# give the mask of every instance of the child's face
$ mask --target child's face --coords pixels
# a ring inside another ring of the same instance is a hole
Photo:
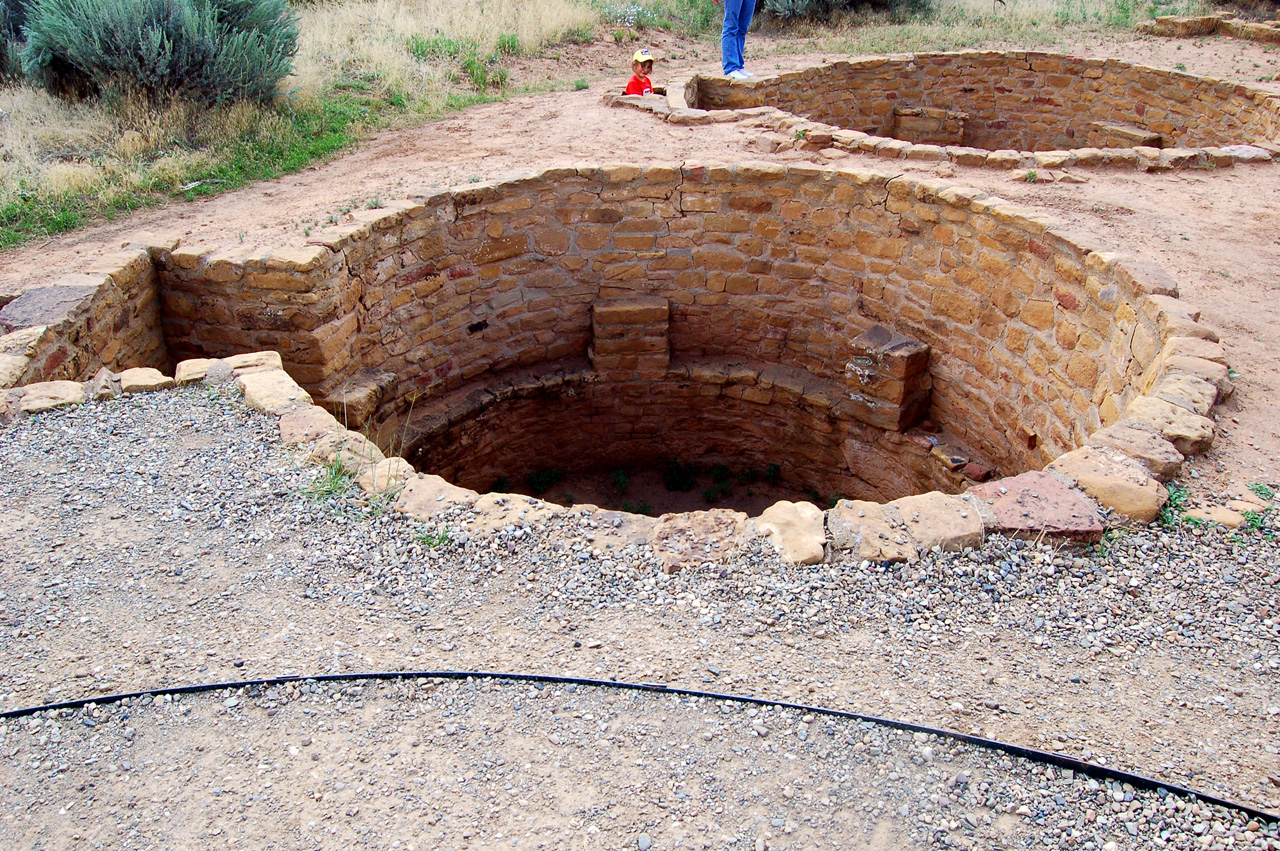
[[[648,77],[651,73],[653,66],[653,61],[639,62],[633,61],[632,65],[634,73],[639,76]]]

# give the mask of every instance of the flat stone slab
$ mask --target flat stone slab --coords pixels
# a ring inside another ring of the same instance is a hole
[[[780,501],[765,510],[754,522],[757,530],[772,541],[782,560],[788,563],[807,565],[821,563],[825,554],[825,526],[823,511],[812,503]]]
[[[439,476],[420,474],[407,480],[403,489],[394,507],[398,511],[421,522],[428,522],[444,511],[460,504],[472,505],[479,497],[479,493],[453,485]]]
[[[1029,472],[1020,475],[975,486],[969,489],[970,495],[985,502],[996,529],[1020,537],[1036,537],[1042,534],[1083,542],[1095,542],[1101,540],[1104,529],[1102,518],[1092,502],[1051,474],[1043,472]]]
[[[385,456],[379,448],[365,437],[357,432],[345,429],[341,429],[324,435],[318,439],[312,449],[311,459],[323,464],[336,463],[352,475],[360,475],[367,469],[385,460]]]
[[[88,400],[84,385],[71,381],[51,381],[30,384],[25,387],[19,405],[19,410],[24,413],[35,414],[63,406],[82,404]]]
[[[157,391],[172,388],[175,383],[173,379],[164,375],[157,369],[146,367],[138,367],[125,370],[119,374],[120,387],[122,392],[126,394]]]
[[[1098,446],[1086,446],[1063,455],[1050,464],[1045,470],[1065,475],[1077,482],[1082,489],[1102,505],[1136,521],[1147,523],[1154,519],[1167,498],[1167,492],[1141,464],[1116,450]]]
[[[13,387],[20,381],[30,361],[27,357],[7,354],[0,354],[0,389]]]
[[[290,410],[281,415],[279,426],[282,442],[286,445],[299,445],[312,442],[327,434],[343,430],[341,424],[328,412],[316,406],[308,406]]]
[[[851,553],[854,557],[870,561],[895,562],[914,561],[918,556],[918,546],[906,530],[898,511],[873,502],[842,500],[828,514],[828,526],[835,549]]]
[[[260,371],[275,369],[283,369],[283,363],[280,354],[275,351],[261,351],[236,355],[222,359],[231,370],[235,377]]]
[[[1151,427],[1172,443],[1177,450],[1185,456],[1200,454],[1212,447],[1215,436],[1215,429],[1213,421],[1172,402],[1151,396],[1139,396],[1132,400],[1123,412],[1121,422],[1136,421]]]
[[[366,494],[383,494],[400,490],[416,473],[411,464],[402,458],[392,457],[379,462],[368,468],[358,476],[356,483]]]
[[[30,289],[0,309],[0,327],[8,331],[35,326],[57,325],[68,319],[70,314],[81,306],[97,292],[98,285],[73,285],[69,286],[49,286]]]
[[[531,526],[566,512],[563,507],[526,495],[503,493],[490,493],[479,496],[473,505],[477,516],[470,522],[469,531],[476,535],[488,535],[509,525],[514,527]]]
[[[905,527],[922,550],[929,550],[937,547],[946,552],[953,552],[981,545],[984,533],[984,523],[978,512],[958,498],[937,492],[906,497],[892,501],[888,505],[896,509],[902,517]]]
[[[242,374],[235,380],[244,394],[245,401],[251,408],[268,414],[279,415],[293,408],[312,404],[312,397],[281,369],[269,369],[265,371]]]
[[[1087,441],[1089,445],[1106,446],[1120,451],[1143,464],[1154,477],[1163,482],[1167,482],[1178,474],[1185,457],[1167,440],[1153,429],[1146,428],[1135,422],[1120,422],[1092,434]]]
[[[1219,506],[1214,506],[1209,508],[1195,509],[1185,512],[1185,517],[1195,520],[1219,524],[1229,529],[1236,529],[1245,522],[1245,517],[1240,513],[1227,507]]]
[[[1150,395],[1184,408],[1193,413],[1206,418],[1217,399],[1217,387],[1205,379],[1189,375],[1170,374],[1165,376],[1149,391]]]
[[[210,366],[217,362],[213,359],[197,358],[182,361],[178,363],[175,369],[175,383],[180,386],[202,380],[204,379]]]
[[[662,515],[655,525],[649,541],[661,562],[665,573],[674,573],[686,567],[695,567],[707,562],[718,562],[731,553],[741,544],[748,516],[741,512],[724,509],[713,509],[706,511]]]

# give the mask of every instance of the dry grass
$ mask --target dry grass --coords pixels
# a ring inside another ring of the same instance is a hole
[[[515,35],[522,50],[534,51],[570,30],[593,26],[598,16],[592,8],[575,0],[365,0],[354,2],[346,1],[309,7],[301,19],[301,46],[291,83],[308,92],[318,92],[343,79],[359,80],[438,106],[461,66],[457,57],[415,57],[409,46],[411,39],[446,38],[458,44],[471,43],[482,58],[494,54],[500,37]]]

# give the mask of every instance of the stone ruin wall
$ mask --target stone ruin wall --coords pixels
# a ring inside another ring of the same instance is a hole
[[[1280,136],[1280,96],[1233,83],[1121,62],[1025,52],[967,51],[950,53],[919,54],[841,61],[744,84],[713,77],[695,77],[686,93],[687,103],[704,109],[772,106],[818,121],[879,136],[894,137],[895,109],[920,107],[966,113],[963,139],[949,143],[981,148],[1036,151],[1141,145],[1089,131],[1091,122],[1126,125],[1158,134],[1169,142],[1165,147],[1203,147],[1272,140]]]
[[[860,387],[848,369],[857,335],[880,323],[930,345],[931,415],[1004,472],[1037,468],[1118,418],[1168,335],[1161,325],[1174,286],[1157,269],[1101,252],[1023,208],[942,182],[793,165],[568,167],[501,184],[475,186],[356,214],[353,222],[315,235],[305,246],[217,251],[150,238],[155,277],[136,250],[138,304],[163,307],[164,349],[157,350],[153,323],[138,312],[136,354],[98,358],[109,365],[151,363],[266,349],[279,351],[290,374],[334,409],[352,378],[371,366],[388,381],[376,419],[398,426],[414,400],[416,420],[432,399],[481,397],[505,378],[552,365],[570,373],[584,369],[592,340],[592,307],[598,300],[651,295],[669,303],[670,378],[700,385],[699,395],[779,400],[779,430],[817,430],[821,407],[857,404]],[[90,374],[97,360],[47,358],[28,369],[27,381]],[[86,352],[108,352],[121,337],[108,322],[84,325],[77,344]],[[733,382],[716,371],[743,367]],[[780,365],[792,378],[767,373]]]

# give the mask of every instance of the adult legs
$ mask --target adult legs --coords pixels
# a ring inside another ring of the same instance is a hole
[[[742,69],[744,65],[744,50],[746,34],[753,16],[757,0],[724,0],[724,22],[722,32],[722,66],[725,74]]]

